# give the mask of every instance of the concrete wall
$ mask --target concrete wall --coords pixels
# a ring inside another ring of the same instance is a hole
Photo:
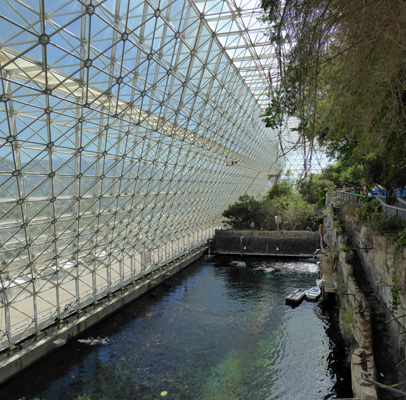
[[[299,256],[312,257],[316,249],[320,248],[320,237],[318,232],[300,231],[267,231],[245,230],[216,230],[215,235],[211,243],[210,248],[211,252],[221,254],[226,254],[283,256]]]

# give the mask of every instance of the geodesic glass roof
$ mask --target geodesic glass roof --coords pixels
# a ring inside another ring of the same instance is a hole
[[[76,310],[149,273],[204,243],[221,224],[221,213],[242,194],[258,195],[267,191],[270,177],[281,172],[280,142],[274,132],[264,126],[261,115],[266,101],[271,50],[260,30],[259,14],[250,3],[225,1],[47,0],[29,1],[3,0],[0,4],[0,264],[0,348],[5,348]]]
[[[196,6],[204,16],[211,30],[215,32],[218,40],[224,48],[243,80],[255,97],[259,106],[264,110],[269,102],[269,93],[273,84],[279,81],[279,72],[275,59],[275,50],[270,43],[268,32],[272,29],[263,17],[263,13],[257,2],[252,0],[226,1],[195,1]],[[299,123],[294,119],[287,119],[285,126],[278,132],[274,132],[278,141],[278,156],[282,162],[284,173],[289,174],[290,178],[296,179],[303,177],[312,172],[318,173],[329,163],[322,148],[316,143],[298,135],[295,129]]]

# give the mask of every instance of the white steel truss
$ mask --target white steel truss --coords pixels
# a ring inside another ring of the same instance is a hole
[[[205,242],[221,223],[221,213],[242,194],[260,194],[266,189],[269,177],[281,172],[277,138],[260,120],[267,101],[267,72],[272,61],[271,50],[259,26],[259,12],[251,6],[252,1],[127,0],[0,0],[0,325],[0,349],[9,348],[28,336],[135,280]]]

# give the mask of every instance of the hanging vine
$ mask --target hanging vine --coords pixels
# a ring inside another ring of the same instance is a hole
[[[348,158],[363,165],[366,177],[372,182],[378,183],[385,187],[403,187],[406,183],[406,75],[405,47],[406,43],[406,8],[402,0],[372,0],[360,2],[341,0],[262,0],[262,7],[271,28],[268,33],[269,41],[275,45],[276,66],[271,72],[270,100],[264,116],[265,124],[276,129],[281,129],[289,118],[295,118],[298,122],[295,129],[300,136],[309,140],[307,152],[318,143],[324,146],[330,155],[336,158]]]

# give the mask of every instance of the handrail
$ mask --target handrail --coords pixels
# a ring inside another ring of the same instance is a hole
[[[401,395],[404,396],[406,395],[406,392],[396,389],[396,387],[400,386],[405,384],[405,382],[397,383],[398,384],[389,385],[383,384],[372,379],[371,377],[372,377],[371,373],[367,372],[368,371],[361,370],[361,375],[362,379],[369,383],[370,383],[380,388],[386,389],[390,391]]]
[[[386,214],[393,215],[397,216],[401,220],[406,222],[406,209],[394,206],[389,205],[384,202],[380,199],[378,198],[379,201],[383,209],[383,210]]]
[[[398,205],[400,208],[405,209],[406,209],[406,200],[403,199],[398,197],[397,199]]]
[[[406,222],[406,208],[399,207],[393,206],[386,204],[382,199],[385,197],[371,194],[371,197],[377,199],[380,203],[383,210],[387,215],[393,215],[397,216],[401,220]],[[354,204],[359,207],[363,206],[362,205],[362,199],[365,198],[365,195],[361,195],[340,190],[337,190],[336,192],[338,196],[342,201]]]
[[[341,201],[347,202],[360,206],[362,205],[361,198],[362,200],[363,196],[359,194],[347,192],[341,190],[337,190],[336,192]]]

